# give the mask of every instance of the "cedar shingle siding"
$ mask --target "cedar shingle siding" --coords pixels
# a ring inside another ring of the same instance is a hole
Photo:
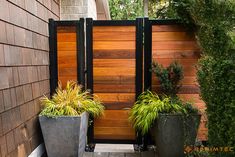
[[[59,0],[0,0],[0,157],[11,156],[9,157],[28,156],[42,141],[37,115],[40,111],[39,98],[43,95],[49,95],[49,53],[48,30],[48,19],[52,18],[58,21],[59,17]]]

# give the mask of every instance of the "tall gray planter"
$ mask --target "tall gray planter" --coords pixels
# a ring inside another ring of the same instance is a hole
[[[185,137],[185,145],[187,146],[191,146],[195,145],[197,134],[201,118],[201,115],[199,114],[189,114],[189,115],[185,117],[184,125],[185,129],[184,131]]]
[[[79,116],[64,116],[53,118],[49,118],[45,116],[39,116],[40,125],[42,130],[44,140],[47,152],[48,157],[82,157],[85,150],[86,143],[86,139],[88,124],[88,113],[84,112]]]
[[[157,120],[156,125],[153,130],[154,132],[155,142],[156,144],[158,157],[183,157],[184,155],[184,134],[183,119],[183,115],[177,114],[160,114]]]

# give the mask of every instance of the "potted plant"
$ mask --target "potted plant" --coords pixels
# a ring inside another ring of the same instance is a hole
[[[46,148],[48,157],[82,157],[85,149],[86,143],[86,139],[88,124],[88,113],[95,117],[100,116],[103,112],[104,108],[100,101],[96,98],[90,95],[88,91],[82,91],[81,87],[75,82],[69,81],[63,90],[62,87],[60,83],[59,83],[55,93],[50,100],[46,97],[42,98],[41,102],[44,107],[40,114],[39,119]]]
[[[129,119],[133,123],[133,127],[144,135],[152,129],[152,133],[155,138],[155,141],[157,149],[158,157],[182,157],[184,154],[184,138],[183,115],[186,111],[182,106],[172,102],[170,97],[162,97],[162,99],[156,94],[150,91],[146,91],[139,96],[135,104],[131,110]]]
[[[177,95],[182,85],[181,82],[184,77],[183,74],[183,68],[178,62],[174,61],[168,67],[164,68],[163,66],[156,63],[153,63],[152,70],[159,80],[162,93],[163,93],[171,97],[171,101],[180,105],[184,107],[187,112],[187,113],[184,118],[184,127],[185,141],[185,145],[194,145],[195,143],[196,138],[198,129],[200,122],[201,116],[199,113],[198,109],[192,106],[192,104],[188,102],[183,102]]]

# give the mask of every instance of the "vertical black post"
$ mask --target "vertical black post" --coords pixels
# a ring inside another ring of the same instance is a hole
[[[57,86],[58,80],[58,73],[57,56],[57,29],[55,21],[53,19],[49,19],[49,56],[50,64],[49,62],[50,76],[50,95],[52,96],[53,92],[54,93]]]
[[[93,92],[93,20],[91,18],[87,18],[86,21],[86,54],[87,52],[86,58],[87,56],[86,60],[87,64],[86,62],[87,67],[86,65],[87,71],[87,89],[89,89],[92,94]]]
[[[145,18],[144,21],[144,90],[151,90],[152,80],[152,74],[150,70],[152,65],[152,25],[148,18]]]
[[[142,92],[143,90],[143,59],[143,19],[141,18],[137,18],[136,21],[136,78],[135,82],[136,90],[136,101],[138,97]]]
[[[136,90],[136,101],[138,97],[142,92],[143,90],[143,19],[141,18],[137,18],[136,21],[136,78],[135,82]],[[139,146],[142,144],[142,136],[140,132],[137,132],[136,135],[136,141]]]
[[[145,17],[144,22],[144,91],[149,90],[151,90],[152,78],[152,74],[150,70],[152,66],[152,25],[147,17],[146,19]],[[147,150],[147,146],[152,142],[150,133],[147,133],[143,138],[143,149],[146,150]]]
[[[85,52],[84,35],[84,20],[82,17],[79,22],[76,24],[76,28],[77,44],[77,68],[78,66],[77,71],[77,79],[78,83],[82,85],[84,90],[85,86],[85,72],[84,74],[85,66]]]
[[[91,93],[93,93],[93,20],[91,18],[87,18],[86,21],[86,60],[87,78],[87,89],[90,90]],[[90,150],[94,141],[94,118],[92,117],[90,117],[90,122],[91,122],[88,129],[88,143],[90,146]]]

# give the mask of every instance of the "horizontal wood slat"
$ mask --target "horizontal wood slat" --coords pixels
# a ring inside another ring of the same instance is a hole
[[[94,51],[93,58],[96,59],[135,59],[135,49],[130,50],[126,49],[127,50],[122,50],[116,49],[118,50],[94,50],[93,53]]]
[[[136,36],[135,35],[134,33],[126,32],[118,32],[112,31],[114,32],[95,32],[93,37],[93,41],[135,41]]]
[[[58,33],[57,36],[57,40],[61,42],[72,42],[76,41],[76,35],[73,31],[72,33]]]
[[[122,85],[129,84],[133,84],[133,83],[135,80],[135,76],[133,75],[127,75],[123,76],[98,76],[94,77],[94,83],[97,84],[104,84],[102,85],[107,84],[107,85],[110,84],[118,84]]]
[[[94,28],[93,26],[93,31],[94,33],[103,32],[122,32],[135,33],[136,29],[135,26],[95,26]]]
[[[195,37],[194,34],[193,34],[190,32],[153,32],[152,35],[152,40],[153,42],[158,41],[195,41]]]
[[[95,139],[101,139],[108,140],[106,139],[115,140],[135,140],[135,134],[131,128],[127,127],[113,127],[115,128],[102,127],[96,128],[95,126],[94,131],[94,135]]]
[[[76,27],[74,26],[60,26],[58,27],[57,28],[57,33],[75,33],[76,31]]]
[[[100,93],[104,92],[109,93],[124,93],[122,92],[129,93],[135,93],[135,85],[131,84],[127,85],[129,84],[122,84],[124,85],[120,84],[99,84],[95,82],[94,88],[94,92],[96,93]]]
[[[203,100],[201,100],[201,98],[199,94],[178,94],[179,97],[186,101],[188,101],[198,104],[204,104]]]
[[[95,138],[96,139],[108,139],[127,140],[134,140],[135,138],[135,132],[130,123],[128,119],[129,113],[129,111],[127,110],[105,110],[105,111],[104,115],[100,118],[95,120],[94,130]]]
[[[201,55],[199,50],[183,50],[185,51],[177,50],[155,50],[151,53],[153,53],[152,57],[157,59],[162,58],[175,59],[192,58],[199,58],[200,56]]]
[[[134,102],[135,100],[134,101],[135,97],[135,93],[125,93],[121,92],[123,93],[94,93],[104,102]]]
[[[130,127],[131,126],[129,122],[125,120],[121,120],[117,119],[119,120],[107,119],[100,119],[96,120],[95,126],[104,127],[109,127],[114,124],[116,124],[121,127]]]
[[[94,50],[134,50],[135,48],[135,41],[95,41],[94,40],[93,45]]]
[[[194,41],[156,41],[158,42],[153,42],[152,44],[152,48],[153,52],[155,50],[183,50],[181,51],[186,50],[197,50],[199,49],[197,43]]]
[[[123,110],[132,108],[132,107],[134,103],[135,102],[128,102],[130,101],[126,102],[109,102],[105,101],[104,104],[106,110]]]
[[[135,77],[135,68],[126,68],[123,66],[119,68],[108,68],[104,67],[100,68],[98,67],[94,67],[94,77],[99,76],[103,76],[105,74],[106,77],[115,76],[132,76],[134,75]]]
[[[57,46],[58,51],[76,51],[77,48],[75,47],[77,46],[76,42],[62,42],[58,41]]]
[[[152,28],[152,32],[183,32],[187,31],[186,28],[185,28],[181,25],[153,25]]]
[[[191,85],[183,85],[179,91],[179,94],[199,94],[200,90],[199,91],[199,87],[194,85],[195,86]],[[153,85],[152,88],[153,91],[157,93],[161,93],[161,91],[160,86],[156,85]]]
[[[68,80],[69,81],[73,81],[77,82],[77,78],[76,80],[77,76],[78,75],[73,75],[69,76],[64,76],[66,77],[62,76],[59,76],[59,80],[61,83],[64,88],[65,86]]]
[[[108,68],[112,67],[116,68],[114,67],[118,68],[122,67],[123,68],[135,68],[135,59],[94,59],[93,62],[93,66],[97,68],[100,67]]]

